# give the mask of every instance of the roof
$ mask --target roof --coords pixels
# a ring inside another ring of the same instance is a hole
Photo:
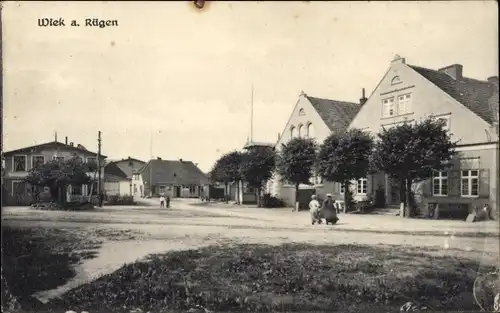
[[[151,179],[153,184],[166,184],[189,185],[204,185],[209,183],[208,177],[191,161],[169,160],[151,160],[141,168],[140,172],[143,176],[143,179],[147,182]],[[152,174],[150,177],[151,169],[152,168]]]
[[[496,96],[496,111],[498,112],[498,91],[494,84],[487,81],[483,81],[465,77],[456,80],[444,72],[412,65],[407,65],[449,95],[457,101],[462,104],[489,124],[493,124],[494,120],[498,113],[495,116],[495,108],[491,108],[491,98]]]
[[[274,144],[272,143],[262,142],[258,142],[250,141],[245,144],[244,149],[246,149],[254,147],[274,147]]]
[[[111,163],[113,163],[130,179],[135,172],[136,174],[138,170],[141,169],[146,162],[133,158],[129,157],[129,158],[119,160],[115,160]],[[134,166],[134,164],[131,165],[130,162],[136,162],[142,164],[139,166]]]
[[[68,145],[61,142],[55,141],[40,144],[26,147],[6,152],[4,152],[4,155],[8,155],[18,153],[29,153],[31,149],[32,150],[41,149],[58,149],[71,150],[80,152],[92,155],[97,156],[97,153],[89,151],[81,147]],[[101,157],[106,158],[108,157],[106,156],[101,154]]]
[[[122,171],[115,162],[107,163],[104,169],[104,174],[106,179],[121,180],[127,180],[128,178],[127,174]]]
[[[307,98],[331,131],[340,132],[345,131],[351,122],[359,111],[362,106],[361,104],[341,101],[318,98],[308,96],[304,96]]]

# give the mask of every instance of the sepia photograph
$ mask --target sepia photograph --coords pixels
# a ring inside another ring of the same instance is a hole
[[[499,81],[498,1],[190,1],[1,1],[1,8],[1,195],[1,312],[12,313],[171,313],[262,312],[500,312]]]

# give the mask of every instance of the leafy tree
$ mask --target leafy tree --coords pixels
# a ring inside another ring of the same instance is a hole
[[[366,177],[369,169],[369,158],[373,149],[373,138],[367,133],[358,129],[352,129],[344,133],[339,134],[333,133],[326,138],[321,146],[318,158],[318,170],[322,178],[332,182],[336,182],[341,183],[344,187],[344,203],[348,209],[352,205],[352,201],[349,201],[349,192],[350,181]]]
[[[317,150],[317,145],[313,139],[299,138],[294,138],[286,144],[283,144],[277,160],[277,171],[284,181],[287,181],[295,185],[295,196],[296,208],[298,211],[298,202],[299,184],[310,184],[309,180],[316,164]]]
[[[261,206],[261,191],[263,183],[271,178],[276,162],[276,155],[274,149],[271,147],[258,147],[250,150],[243,154],[243,160],[241,170],[242,177],[251,187],[256,188],[257,203],[259,208]]]
[[[224,183],[225,187],[226,197],[226,202],[228,202],[228,196],[227,191],[229,183],[233,182],[237,182],[238,193],[239,195],[239,181],[241,181],[241,173],[242,153],[234,151],[224,155],[216,161],[215,165],[211,171],[211,177],[212,181]]]
[[[97,166],[92,164],[83,163],[80,159],[75,157],[69,160],[60,161],[54,160],[31,169],[26,178],[25,181],[36,188],[39,187],[49,187],[50,192],[52,199],[60,203],[65,201],[64,192],[69,185],[77,185],[88,184],[91,180],[87,173]]]
[[[423,181],[432,177],[434,171],[446,170],[450,166],[449,162],[455,154],[456,142],[452,142],[450,133],[444,127],[444,122],[430,117],[413,124],[411,123],[405,123],[389,129],[384,129],[377,135],[378,139],[376,143],[374,152],[371,159],[372,170],[383,171],[400,182],[401,189],[401,198],[405,206],[404,216],[409,217],[413,214],[411,204],[411,187],[413,182]]]

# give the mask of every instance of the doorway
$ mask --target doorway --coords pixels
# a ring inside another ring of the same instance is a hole
[[[174,189],[175,193],[175,197],[179,198],[181,195],[181,190],[180,186],[175,186]]]

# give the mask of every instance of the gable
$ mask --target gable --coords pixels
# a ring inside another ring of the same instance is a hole
[[[146,164],[145,162],[135,159],[131,158],[129,159],[125,159],[118,161],[112,162],[128,177],[130,177],[136,172],[143,167],[144,164]]]
[[[411,66],[405,64],[404,59],[392,62],[390,67],[366,102],[348,127],[371,131],[374,135],[381,130],[382,126],[386,127],[407,121],[417,121],[430,115],[447,120],[453,140],[457,140],[461,144],[479,143],[491,141],[491,125],[477,113],[472,111],[467,105],[463,104],[422,75]],[[443,80],[450,81],[440,75]],[[471,132],[471,128],[479,131]]]
[[[154,160],[150,160],[141,171],[144,180],[148,182],[151,178],[153,184],[166,184],[189,185],[208,184],[208,178],[193,162],[189,161]],[[152,168],[152,176],[150,174]]]

